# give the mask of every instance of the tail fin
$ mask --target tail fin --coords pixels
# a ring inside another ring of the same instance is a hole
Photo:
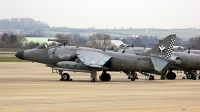
[[[168,36],[167,37],[160,41],[158,45],[157,45],[152,49],[143,54],[143,55],[148,56],[150,56],[152,62],[154,66],[154,68],[155,70],[160,72],[161,71],[166,67],[169,62],[172,52],[176,36],[177,35],[173,34]]]
[[[176,36],[177,35],[173,34],[168,36],[162,40],[160,40],[159,44],[155,46],[155,47],[148,51],[143,54],[144,56],[148,56],[160,58],[165,58],[170,59],[172,52]]]

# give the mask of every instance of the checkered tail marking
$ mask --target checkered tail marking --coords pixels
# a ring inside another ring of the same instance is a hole
[[[166,58],[169,59],[170,59],[172,52],[175,41],[175,37],[172,37],[171,41],[169,45],[169,47],[167,51]]]

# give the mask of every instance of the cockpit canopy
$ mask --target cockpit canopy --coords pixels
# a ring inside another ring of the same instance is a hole
[[[62,44],[58,42],[52,41],[48,41],[38,46],[36,49],[44,49],[57,46],[61,46]]]

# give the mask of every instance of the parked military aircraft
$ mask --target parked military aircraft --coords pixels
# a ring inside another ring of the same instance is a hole
[[[184,47],[179,46],[175,46],[174,48],[173,46],[173,50],[171,58],[172,60],[176,60],[181,61],[181,64],[175,65],[177,64],[169,65],[168,70],[169,70],[167,74],[166,75],[168,79],[174,79],[176,78],[176,74],[173,72],[171,71],[175,70],[179,70],[184,71],[185,75],[186,75],[187,79],[191,79],[196,80],[197,75],[199,80],[200,79],[200,75],[195,71],[200,70],[200,54],[199,56],[200,51],[198,50],[190,50],[190,48],[186,50]],[[129,48],[122,49],[117,52],[125,53],[141,55],[146,52],[150,50],[152,48],[136,47],[127,47]],[[166,74],[162,74],[161,79],[164,79],[164,75]],[[151,73],[156,73],[156,71],[151,71]]]
[[[125,54],[117,52],[99,50],[97,49],[83,47],[77,46],[60,46],[60,44],[52,43],[45,43],[41,45],[34,49],[32,49],[21,51],[14,55],[20,59],[28,60],[45,64],[49,67],[52,67],[53,70],[58,70],[62,80],[66,81],[70,79],[70,75],[67,73],[63,73],[63,71],[86,72],[91,73],[91,82],[96,82],[96,71],[103,71],[101,75],[101,81],[110,81],[111,77],[106,71],[123,71],[133,82],[135,79],[134,74],[133,76],[134,71],[156,71],[161,73],[167,71],[166,67],[169,63],[174,64],[180,64],[180,61],[175,61],[170,59],[172,50],[176,36],[177,35],[170,35],[164,39],[161,43],[157,45],[152,49],[144,53],[143,56],[132,54]],[[54,46],[51,45],[54,44]]]

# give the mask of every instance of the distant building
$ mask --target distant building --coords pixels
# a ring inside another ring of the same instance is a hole
[[[50,38],[50,39],[47,40],[50,41],[55,41],[60,43],[64,45],[64,44],[67,45],[71,45],[71,43],[72,43],[70,38],[62,39],[55,38],[55,39]]]
[[[109,40],[111,41],[111,45],[115,45],[116,47],[120,47],[121,45],[128,46],[125,44],[120,40]],[[85,44],[88,45],[93,45],[92,41],[89,41]],[[103,44],[103,39],[102,41],[97,40],[99,41],[96,43],[101,42],[100,46],[101,45]]]
[[[32,42],[41,44],[47,41],[49,40],[47,39],[58,39],[55,37],[24,37],[20,40],[20,44],[21,42],[23,46],[27,43],[28,43]]]
[[[130,37],[139,37],[139,35],[130,35]]]
[[[114,45],[119,48],[121,45],[126,46],[128,45],[124,43],[120,40],[111,40],[111,45]]]

